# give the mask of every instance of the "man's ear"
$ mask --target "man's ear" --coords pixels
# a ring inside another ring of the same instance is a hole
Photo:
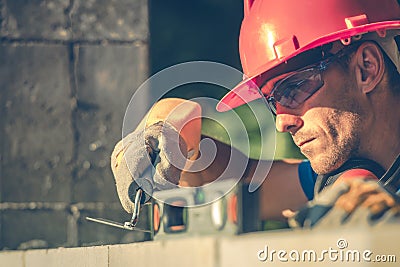
[[[357,71],[356,77],[358,86],[362,91],[364,93],[369,93],[374,90],[381,80],[382,80],[385,69],[385,67],[383,55],[379,47],[375,43],[369,42],[363,42],[357,50],[356,55],[355,53]]]

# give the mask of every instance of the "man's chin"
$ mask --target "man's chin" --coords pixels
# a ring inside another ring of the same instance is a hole
[[[322,175],[327,174],[337,169],[342,165],[344,164],[345,160],[342,159],[340,160],[336,158],[330,157],[323,157],[319,156],[313,157],[309,157],[305,156],[309,159],[312,168],[317,174]]]

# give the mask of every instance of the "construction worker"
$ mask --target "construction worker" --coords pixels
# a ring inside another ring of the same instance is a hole
[[[255,99],[265,97],[271,112],[276,116],[276,127],[279,132],[290,132],[295,143],[306,157],[307,161],[291,160],[275,161],[260,189],[261,219],[275,219],[290,218],[292,225],[303,227],[308,218],[308,224],[317,225],[335,218],[336,224],[341,224],[362,208],[365,221],[378,220],[388,213],[396,215],[399,208],[396,201],[395,190],[383,188],[382,183],[376,183],[393,164],[400,153],[400,110],[398,106],[400,99],[400,59],[397,37],[400,33],[400,8],[397,0],[280,0],[245,0],[244,15],[240,35],[240,55],[245,79],[222,99],[216,109],[222,112],[232,109]],[[134,176],[140,176],[147,166],[141,159],[159,157],[158,178],[154,180],[164,189],[165,181],[188,186],[195,186],[212,181],[218,177],[227,165],[226,153],[241,153],[216,141],[218,152],[214,161],[207,169],[193,173],[182,171],[168,162],[166,155],[171,155],[165,141],[172,135],[178,135],[174,145],[182,150],[188,158],[197,158],[199,153],[193,153],[199,138],[199,127],[179,127],[165,123],[159,118],[178,103],[185,103],[188,118],[198,109],[195,105],[178,99],[166,100],[157,103],[152,110],[152,118],[117,145],[112,156],[112,166],[121,203],[128,212],[132,211],[132,205],[127,196],[127,188]],[[248,159],[242,154],[243,161],[247,162],[246,169],[242,178],[247,181],[252,180],[255,166],[263,162]],[[321,206],[328,207],[322,212],[314,212]],[[347,169],[357,170],[346,174]],[[184,113],[180,112],[180,118],[185,117]]]

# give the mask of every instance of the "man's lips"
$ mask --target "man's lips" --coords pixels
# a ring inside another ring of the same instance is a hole
[[[300,148],[306,144],[307,144],[316,139],[317,138],[311,138],[309,139],[303,140],[296,142],[296,145]]]

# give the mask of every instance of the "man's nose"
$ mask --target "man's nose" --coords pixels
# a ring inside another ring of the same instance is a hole
[[[304,123],[300,116],[291,114],[283,113],[281,113],[276,115],[276,127],[279,132],[288,132],[292,134],[296,132],[302,127]]]

